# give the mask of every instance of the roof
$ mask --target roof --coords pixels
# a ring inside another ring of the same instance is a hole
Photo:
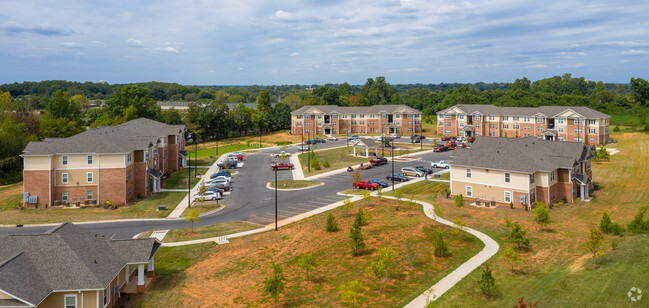
[[[0,238],[0,273],[0,289],[31,305],[37,305],[54,290],[105,289],[126,264],[147,263],[161,245],[155,238],[115,240],[99,236],[85,229],[71,223],[64,223],[44,233],[34,234],[6,235]]]
[[[145,149],[156,144],[160,137],[180,134],[185,131],[185,125],[170,125],[144,118],[138,118],[116,126],[107,126],[90,129],[82,133],[66,138],[47,138],[42,141],[31,141],[24,150],[24,155],[45,155],[65,153],[125,153],[130,152],[136,149]]]
[[[353,143],[353,147],[367,147],[369,148],[378,146],[376,142],[374,140],[370,139],[362,139],[360,140],[354,144]]]
[[[527,116],[532,117],[537,116],[554,117],[566,111],[571,110],[579,115],[589,119],[602,118],[609,118],[610,116],[601,112],[592,109],[587,107],[579,106],[551,106],[529,107],[501,107],[492,105],[472,104],[459,104],[440,111],[436,114],[442,114],[456,107],[468,114],[498,115],[511,116]]]
[[[545,171],[549,172],[561,168],[573,168],[574,164],[592,158],[590,148],[582,143],[565,141],[561,142],[544,140],[535,137],[517,138],[504,138],[479,136],[470,148],[456,149],[456,158],[452,161],[451,165],[520,172],[531,173],[538,171]]]
[[[417,113],[421,114],[421,111],[412,108],[406,105],[384,105],[364,106],[348,107],[344,107],[333,105],[308,105],[300,108],[290,113],[296,115],[307,113],[311,111],[319,111],[326,114],[332,113],[349,114],[379,114],[380,112],[393,113],[402,108],[410,112]]]

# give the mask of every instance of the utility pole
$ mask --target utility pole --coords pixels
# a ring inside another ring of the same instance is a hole
[[[393,150],[394,144],[392,144],[391,147],[392,166],[392,189],[394,192],[394,175],[395,177],[394,170],[394,154]]]
[[[191,170],[189,162],[190,160],[190,153],[188,150],[187,155],[187,161],[188,177],[187,181],[188,187],[187,185],[188,191],[188,208],[191,209]]]
[[[278,189],[277,176],[277,172],[278,168],[275,168],[275,209],[275,231],[279,230],[278,229],[278,217],[277,219],[278,213],[278,197],[277,193]]]
[[[196,141],[194,142],[195,146],[195,156],[194,161],[195,159],[195,165],[194,167],[195,171],[194,175],[196,178],[197,174],[197,155],[198,157],[197,152],[197,143]]]

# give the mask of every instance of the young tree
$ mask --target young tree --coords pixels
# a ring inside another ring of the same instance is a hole
[[[539,230],[540,230],[545,226],[550,223],[550,220],[549,211],[546,207],[545,203],[540,201],[536,201],[535,204],[533,211],[535,214],[534,220],[538,225],[539,223]]]
[[[334,232],[338,230],[338,226],[334,216],[332,215],[334,214],[329,213],[327,217],[326,224],[326,231],[329,232]]]
[[[410,268],[414,268],[414,261],[413,263],[415,256],[415,245],[413,241],[409,240],[407,240],[405,244],[405,249],[406,255],[408,259]]]
[[[584,250],[591,254],[593,257],[593,267],[597,269],[596,262],[596,258],[598,255],[602,255],[605,249],[604,244],[604,236],[602,232],[596,227],[591,225],[589,228],[589,233],[585,241]]]
[[[194,209],[195,210],[190,210],[186,218],[187,221],[191,221],[192,225],[192,234],[193,232],[194,223],[198,223],[199,221],[199,214],[198,210]]]
[[[386,270],[385,278],[389,280],[389,274],[395,265],[396,252],[392,249],[389,247],[384,247],[378,250],[377,256],[378,260],[380,260],[385,266],[385,272]]]
[[[364,289],[362,283],[357,280],[353,280],[344,285],[340,285],[338,289],[339,289],[340,296],[343,301],[351,302],[353,308],[359,300],[359,295]]]
[[[434,255],[437,257],[445,257],[449,255],[449,249],[443,238],[442,232],[439,232],[435,241],[434,246]]]
[[[380,200],[384,194],[383,187],[380,185],[379,185],[376,191],[377,192],[377,196]]]
[[[354,172],[352,176],[353,178],[354,183],[359,183],[361,180],[361,176],[359,171],[357,170],[358,171]]]
[[[495,287],[495,280],[492,274],[492,270],[490,268],[489,264],[485,263],[485,264],[482,268],[481,278],[478,282],[481,291],[486,297],[490,297],[493,296],[493,292]]]
[[[309,271],[318,266],[319,262],[315,256],[306,254],[302,254],[298,257],[297,264],[298,266],[306,271],[307,278],[307,282],[309,279]]]
[[[454,197],[455,203],[455,205],[459,208],[463,207],[465,204],[462,194],[459,194]]]
[[[433,212],[436,216],[441,217],[442,215],[442,211],[438,204],[436,202],[433,206]]]
[[[364,226],[370,223],[370,218],[371,218],[368,211],[364,210],[363,208],[359,208],[355,217],[354,223],[358,223],[359,226]]]
[[[522,229],[522,227],[518,222],[514,222],[511,230],[508,237],[508,242],[513,245],[516,245],[517,249],[521,250],[522,249],[528,249],[531,247],[529,239],[525,237],[527,230]]]
[[[511,265],[511,269],[513,272],[514,268],[514,265],[522,260],[517,252],[517,251],[510,246],[508,246],[503,252],[502,256],[505,261]]]
[[[350,229],[350,231],[349,236],[350,240],[349,244],[352,251],[352,255],[354,256],[358,256],[359,255],[361,250],[365,248],[365,245],[363,237],[361,230],[361,226],[356,222],[355,221]]]
[[[398,201],[403,197],[403,193],[401,189],[396,189],[394,192],[394,196],[397,200]]]
[[[271,268],[273,271],[272,275],[264,280],[264,287],[263,289],[264,295],[269,295],[273,298],[274,302],[274,306],[277,307],[277,301],[280,294],[284,291],[285,285],[285,278],[282,270],[280,266],[273,261],[271,261]]]
[[[363,200],[366,201],[370,201],[371,197],[370,195],[371,193],[369,191],[365,190],[361,192],[362,197],[363,195]]]
[[[612,222],[610,217],[607,211],[605,209],[602,216],[602,217],[600,221],[599,227],[602,232],[607,234],[610,233],[611,230],[611,226]]]
[[[379,284],[379,290],[382,294],[382,280],[386,277],[387,273],[386,264],[384,263],[379,259],[370,262],[370,264],[366,269],[366,273],[370,276],[376,278]]]
[[[346,197],[343,202],[343,207],[349,211],[350,211],[354,208],[354,204],[346,195]]]
[[[454,228],[455,233],[457,234],[461,231],[463,231],[466,229],[466,225],[463,220],[462,217],[461,213],[453,222],[455,224],[456,228]]]

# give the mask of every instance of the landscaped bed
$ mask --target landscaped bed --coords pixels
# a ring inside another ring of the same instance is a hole
[[[69,221],[74,222],[106,220],[119,219],[148,218],[163,218],[169,215],[187,193],[178,192],[158,192],[155,196],[135,202],[123,206],[119,206],[116,210],[106,209],[100,207],[78,208],[19,209],[3,207],[0,217],[0,224],[10,225],[25,224],[57,223]],[[158,211],[158,205],[166,205],[168,210]]]
[[[270,264],[271,258],[280,265],[287,279],[284,294],[279,297],[279,304],[289,306],[342,306],[347,304],[339,296],[339,286],[358,279],[363,285],[358,298],[368,307],[395,307],[404,305],[482,249],[483,245],[477,238],[434,222],[423,214],[420,206],[386,199],[372,199],[368,201],[358,201],[354,209],[337,208],[331,211],[338,223],[340,230],[335,232],[325,232],[325,223],[328,213],[324,213],[272,231],[237,239],[231,239],[229,245],[214,247],[206,246],[201,248],[203,259],[184,271],[153,285],[145,300],[144,304],[163,303],[168,306],[272,306],[272,300],[263,296],[263,280],[271,275]],[[382,292],[379,291],[379,282],[366,274],[366,269],[376,257],[377,251],[387,246],[396,252],[395,266],[390,272],[390,279],[382,284]],[[358,257],[353,257],[348,244],[350,227],[359,206],[365,208],[371,217],[371,221],[361,229],[367,246]],[[315,255],[320,265],[310,272],[308,282],[305,272],[295,264],[301,253]],[[452,255],[441,259],[432,255],[434,249],[433,240],[441,231]],[[414,257],[411,269],[406,252],[406,243],[411,243]],[[167,260],[167,253],[179,254],[183,247],[178,247],[172,251],[161,250],[158,254]],[[167,271],[166,266],[156,261],[157,270]],[[184,249],[195,250],[192,245]]]
[[[280,180],[282,181],[277,181],[278,186],[277,184],[278,189],[293,189],[306,188],[322,184],[321,182],[305,180]],[[275,188],[275,181],[272,181],[268,183],[271,188]]]

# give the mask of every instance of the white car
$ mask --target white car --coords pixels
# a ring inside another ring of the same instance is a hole
[[[347,139],[351,141],[360,139],[359,135],[352,135],[347,138]]]
[[[338,139],[338,138],[334,136],[330,136],[325,140],[330,141],[337,141]]]
[[[221,194],[217,192],[212,191],[208,191],[201,195],[195,195],[192,200],[195,202],[200,201],[198,200],[203,199],[203,201],[216,200],[221,198]]]
[[[450,167],[447,161],[443,160],[442,161],[436,162],[431,162],[431,166],[434,168],[440,168],[449,169]]]
[[[244,154],[245,153],[238,151],[234,151],[236,152],[232,152],[231,155],[235,155],[239,156],[237,155],[243,156]]]
[[[397,133],[394,133],[390,136],[393,138],[401,138],[401,135]]]
[[[211,179],[206,182],[205,181],[205,185],[209,186],[215,184],[219,184],[219,183],[223,184],[228,185],[231,183],[229,180],[221,178],[219,179],[214,178],[216,179]]]
[[[296,146],[297,150],[302,152],[310,150],[308,149],[310,148],[306,145],[300,145]]]
[[[283,151],[280,153],[274,153],[270,155],[271,157],[280,158],[284,155],[286,157],[290,157],[291,154],[287,152]]]
[[[231,183],[232,181],[232,177],[230,176],[225,175],[221,175],[216,177],[209,179],[208,182],[208,183],[212,182],[216,182],[213,180],[223,180],[229,182],[227,183]]]

